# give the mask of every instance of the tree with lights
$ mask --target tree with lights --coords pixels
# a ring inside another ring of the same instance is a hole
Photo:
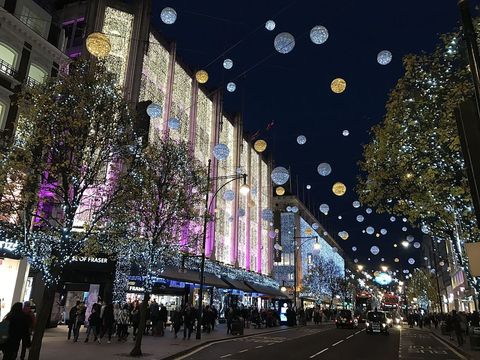
[[[42,276],[45,286],[37,318],[29,359],[39,359],[43,334],[48,322],[56,288],[67,265],[84,252],[92,238],[103,230],[98,228],[109,208],[122,189],[117,177],[121,175],[127,176],[135,157],[136,147],[132,113],[116,85],[116,76],[108,71],[102,63],[80,60],[70,64],[68,75],[60,75],[32,88],[25,88],[18,100],[20,114],[14,142],[6,152],[0,155],[0,195],[0,237],[17,243],[17,249]]]
[[[362,174],[359,179],[358,192],[361,200],[364,204],[375,207],[381,212],[391,213],[406,217],[413,226],[420,226],[423,232],[452,242],[456,255],[456,260],[466,273],[470,284],[476,287],[476,280],[469,274],[468,263],[462,246],[464,242],[478,241],[478,225],[475,218],[454,112],[458,105],[467,98],[473,95],[473,86],[470,73],[461,53],[459,42],[459,32],[441,36],[441,43],[432,54],[409,55],[404,58],[405,73],[391,93],[386,108],[386,114],[383,122],[372,129],[373,140],[364,147],[364,158],[360,163]]]
[[[406,290],[407,297],[411,300],[414,298],[416,298],[419,304],[423,304],[436,308],[440,306],[435,276],[430,272],[425,269],[416,269],[413,273],[408,283]]]
[[[170,264],[174,265],[180,252],[197,252],[199,244],[195,241],[201,236],[200,224],[204,214],[202,204],[207,190],[208,182],[206,170],[194,157],[188,144],[182,140],[178,142],[169,138],[156,140],[143,149],[136,159],[132,175],[121,179],[122,188],[129,189],[115,199],[115,206],[110,208],[109,218],[124,236],[123,246],[129,246],[130,256],[143,280],[144,296],[142,304],[139,328],[135,341],[135,345],[130,354],[134,356],[142,355],[141,344],[146,322],[148,302],[156,276],[160,276],[166,265]]]

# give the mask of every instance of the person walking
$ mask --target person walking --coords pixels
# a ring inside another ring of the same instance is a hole
[[[30,306],[30,302],[29,301],[25,301],[23,307],[23,311],[27,317],[28,321],[29,329],[29,334],[27,339],[22,339],[22,342],[20,359],[23,360],[25,359],[26,352],[27,348],[29,348],[31,344],[31,336],[35,327],[36,319],[35,315]]]
[[[128,327],[130,320],[130,316],[129,305],[125,304],[119,314],[119,316],[118,320],[119,324],[118,341],[126,341],[128,336]]]
[[[150,318],[152,326],[152,335],[157,335],[158,333],[158,328],[157,330],[159,318],[159,306],[155,299],[154,298],[149,307],[150,311]]]
[[[135,338],[137,333],[140,321],[140,308],[138,302],[135,302],[131,313],[131,319],[133,330],[133,337]]]
[[[85,343],[89,341],[89,337],[91,333],[93,329],[94,340],[92,341],[98,341],[99,344],[100,342],[99,334],[100,320],[100,308],[99,304],[96,303],[92,305],[92,311],[88,318],[88,324],[86,336]]]
[[[160,306],[160,307],[158,319],[158,332],[159,336],[164,336],[165,332],[165,329],[168,318],[168,312],[166,308],[162,303]]]
[[[181,327],[183,321],[182,320],[182,315],[179,309],[177,308],[172,312],[171,317],[172,326],[174,334],[174,338],[177,338],[177,335]]]
[[[463,346],[464,341],[463,337],[462,322],[460,317],[454,309],[452,312],[452,321],[453,329],[456,335],[458,344],[460,347]]]
[[[100,337],[102,339],[105,335],[107,332],[108,336],[108,342],[110,345],[113,332],[114,334],[115,324],[114,311],[113,304],[110,303],[105,306],[103,310],[102,323],[102,329]]]
[[[30,336],[29,323],[30,321],[27,315],[23,312],[22,303],[18,302],[13,304],[9,313],[5,317],[3,321],[8,321],[8,337],[2,348],[3,356],[3,360],[15,360],[20,346],[20,342],[24,343],[26,347],[30,347]]]
[[[85,305],[82,301],[78,306],[77,308],[77,312],[75,318],[75,323],[73,333],[74,333],[74,337],[73,342],[77,342],[78,340],[79,335],[81,326],[85,324],[86,309]]]
[[[230,307],[226,310],[225,315],[227,326],[227,334],[230,334],[232,329],[233,315],[233,309]]]
[[[184,309],[183,312],[182,317],[183,315],[184,333],[183,339],[184,341],[187,337],[188,334],[188,340],[190,340],[191,335],[193,331],[193,326],[195,319],[195,309],[191,307],[191,306],[187,304]]]
[[[68,329],[67,340],[70,340],[71,336],[74,331],[77,314],[78,308],[80,304],[80,301],[76,301],[76,304],[71,308],[69,312],[68,325]]]

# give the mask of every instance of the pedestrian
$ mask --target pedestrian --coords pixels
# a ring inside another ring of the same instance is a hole
[[[100,342],[99,334],[100,320],[100,304],[94,303],[92,307],[91,313],[88,318],[88,325],[86,335],[85,343],[89,341],[89,336],[93,329],[94,341],[98,341],[99,344]]]
[[[3,356],[3,360],[15,360],[20,346],[21,341],[29,348],[31,344],[30,341],[29,320],[28,316],[23,312],[22,303],[18,302],[13,304],[9,313],[5,317],[3,321],[8,322],[8,337],[2,348]]]
[[[211,330],[214,331],[214,330],[218,315],[218,312],[216,308],[212,304],[211,309]]]
[[[77,308],[77,312],[75,318],[75,322],[74,329],[73,334],[74,332],[74,337],[73,341],[77,343],[79,335],[81,326],[85,324],[86,308],[84,302],[81,302]]]
[[[152,302],[151,302],[149,307],[150,311],[150,318],[152,326],[152,335],[157,335],[158,332],[157,329],[159,318],[159,306],[155,299],[154,298]]]
[[[23,307],[23,311],[27,317],[28,321],[29,329],[29,334],[27,339],[22,339],[22,343],[20,359],[23,360],[25,359],[26,352],[27,348],[29,348],[31,344],[31,336],[35,327],[36,319],[35,315],[30,306],[30,302],[29,301],[25,301]]]
[[[68,325],[68,331],[67,340],[70,340],[72,332],[74,332],[75,325],[77,314],[78,308],[80,304],[80,302],[81,301],[77,300],[75,305],[71,308],[69,312]]]
[[[105,306],[103,311],[102,322],[102,331],[100,337],[101,338],[103,338],[106,333],[108,334],[108,342],[110,345],[113,332],[114,334],[115,324],[114,311],[113,304],[110,303]]]
[[[460,347],[463,346],[464,341],[463,338],[462,321],[459,315],[454,309],[452,312],[452,321],[453,329],[456,335],[458,344]]]
[[[130,320],[130,316],[129,305],[125,303],[119,315],[118,319],[119,323],[119,326],[118,341],[126,341],[128,336],[128,327]]]
[[[177,338],[177,335],[181,327],[183,321],[182,320],[182,316],[181,311],[177,308],[172,312],[171,317],[172,327],[174,334],[174,338]]]
[[[233,309],[230,307],[226,310],[225,315],[227,326],[227,334],[229,334],[231,333],[233,317]]]
[[[164,336],[165,332],[165,329],[168,318],[168,312],[166,308],[163,304],[160,304],[160,307],[158,321],[158,330],[159,336]]]
[[[133,306],[133,308],[131,314],[131,319],[133,330],[133,335],[134,339],[136,337],[140,321],[140,310],[139,303],[136,301]]]
[[[193,331],[193,325],[195,321],[195,309],[191,307],[187,304],[184,309],[182,315],[183,316],[184,332],[183,340],[187,339],[187,334],[189,340]]]

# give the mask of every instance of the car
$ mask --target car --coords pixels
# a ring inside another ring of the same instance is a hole
[[[387,317],[385,312],[376,310],[374,311],[370,311],[367,313],[366,324],[366,334],[374,334],[376,333],[388,335],[389,333],[389,326],[387,322]]]
[[[337,328],[343,328],[348,327],[353,329],[358,327],[358,320],[353,314],[351,310],[347,310],[343,309],[345,310],[340,310],[337,315],[335,322]]]

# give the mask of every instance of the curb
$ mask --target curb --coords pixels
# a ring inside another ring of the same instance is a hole
[[[445,344],[449,347],[454,349],[455,351],[459,353],[463,356],[468,359],[474,359],[474,357],[463,349],[463,348],[456,346],[452,343],[442,338],[441,336],[434,332],[430,330],[428,331],[440,341],[444,344]]]

